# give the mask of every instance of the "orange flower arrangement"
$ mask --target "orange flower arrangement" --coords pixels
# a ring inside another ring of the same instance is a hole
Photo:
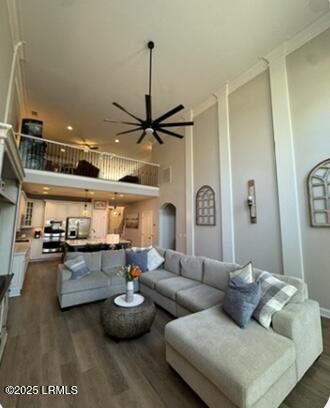
[[[125,265],[127,266],[122,266],[118,273],[118,275],[126,280],[126,282],[131,281],[132,281],[136,278],[137,278],[141,275],[141,271],[139,267],[134,265]]]
[[[133,266],[131,270],[131,276],[134,278],[136,278],[140,276],[141,275],[141,271],[139,267],[137,266]]]

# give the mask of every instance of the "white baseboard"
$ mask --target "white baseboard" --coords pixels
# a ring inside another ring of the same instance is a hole
[[[322,317],[330,319],[330,309],[322,308],[320,308],[320,312]]]

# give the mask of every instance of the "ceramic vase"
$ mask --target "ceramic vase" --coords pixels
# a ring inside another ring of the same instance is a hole
[[[125,299],[127,303],[129,303],[133,302],[134,294],[134,282],[132,281],[127,281],[126,284],[126,299]]]

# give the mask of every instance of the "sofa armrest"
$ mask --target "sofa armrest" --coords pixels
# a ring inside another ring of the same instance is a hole
[[[315,301],[311,300],[306,300],[301,303],[290,303],[280,311],[274,314],[272,321],[273,330],[284,336],[289,338],[294,342],[296,351],[296,363],[297,379],[298,381],[321,353],[322,353],[323,347],[319,304]]]

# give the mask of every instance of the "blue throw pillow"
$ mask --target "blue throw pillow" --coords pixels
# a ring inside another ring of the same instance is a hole
[[[146,272],[148,269],[148,250],[139,251],[135,251],[129,250],[127,251],[126,252],[126,264],[128,265],[132,265],[137,266],[140,268],[141,272]]]
[[[230,280],[226,291],[223,305],[223,309],[241,328],[245,328],[258,304],[261,297],[261,290],[259,282],[247,283],[241,278],[237,276]]]
[[[64,264],[71,272],[71,278],[69,278],[73,280],[77,279],[80,279],[90,274],[90,271],[87,266],[84,257],[80,255],[76,257],[75,258],[66,260]]]

